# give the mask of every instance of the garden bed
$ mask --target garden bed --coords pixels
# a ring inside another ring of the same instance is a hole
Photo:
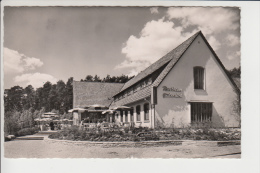
[[[81,141],[108,141],[112,142],[117,141],[136,141],[134,142],[143,141],[149,141],[172,140],[199,140],[220,141],[241,140],[241,133],[240,129],[210,129],[206,128],[196,129],[189,128],[183,129],[159,129],[137,128],[115,128],[101,129],[103,128],[82,129],[76,126],[72,126],[72,127],[61,130],[54,134],[49,135],[49,138],[54,139],[64,140]]]

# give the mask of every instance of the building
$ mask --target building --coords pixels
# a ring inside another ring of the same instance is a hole
[[[91,117],[97,118],[103,116],[100,114],[104,111],[104,107],[108,109],[111,104],[113,100],[113,95],[114,95],[120,91],[124,84],[120,83],[115,83],[87,82],[83,82],[73,81],[73,108],[87,108],[91,105],[95,105],[96,104],[104,106],[99,108],[97,106],[96,108],[89,111],[73,111],[73,124],[75,125],[79,125],[79,124],[84,118]]]
[[[240,90],[231,78],[222,63],[205,38],[202,32],[198,32],[192,36],[170,52],[148,67],[122,86],[118,92],[113,95],[113,100],[109,107],[112,108],[116,106],[127,106],[133,108],[128,111],[121,111],[115,115],[116,121],[125,122],[134,122],[135,126],[140,126],[153,128],[158,127],[169,127],[180,128],[190,126],[200,126],[209,125],[212,127],[238,127],[240,124],[240,115],[234,110],[233,106],[240,95]],[[101,96],[100,94],[96,95],[93,92],[93,98]],[[92,92],[90,90],[86,92]],[[74,99],[78,99],[76,96]]]
[[[134,78],[127,82],[123,87],[120,92],[114,95],[114,100],[111,106],[122,105],[132,107],[134,111],[129,111],[121,112],[123,121],[134,121],[136,126],[157,127],[173,127],[180,128],[190,126],[194,126],[209,125],[213,127],[235,127],[239,126],[239,119],[240,115],[233,111],[233,107],[240,92],[239,89],[229,75],[221,62],[201,32],[198,32],[192,36],[160,59],[141,72]]]

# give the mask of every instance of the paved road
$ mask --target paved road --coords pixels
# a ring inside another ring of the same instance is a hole
[[[158,146],[141,147],[117,146],[113,146],[93,145],[78,143],[56,142],[49,140],[23,140],[19,141],[10,141],[4,143],[4,150],[5,157],[10,158],[214,158],[241,158],[241,145],[220,146],[222,147],[217,146],[212,142],[193,142],[183,143],[183,145],[176,146],[172,145]]]

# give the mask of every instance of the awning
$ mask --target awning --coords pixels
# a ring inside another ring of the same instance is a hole
[[[132,108],[131,107],[123,106],[117,106],[111,109],[114,110],[131,110]]]
[[[214,103],[212,101],[204,100],[192,100],[188,101],[188,103]]]
[[[88,109],[78,108],[75,108],[71,109],[67,112],[74,112],[78,111],[79,112],[83,112],[87,110]]]
[[[103,111],[102,114],[108,113],[111,114],[112,114],[116,111],[112,110],[105,110],[107,111]]]

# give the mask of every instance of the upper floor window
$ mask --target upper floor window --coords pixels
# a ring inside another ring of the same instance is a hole
[[[133,88],[133,92],[137,92],[138,86],[134,86]]]
[[[194,89],[204,89],[204,68],[202,67],[194,67],[193,71],[194,77]]]

